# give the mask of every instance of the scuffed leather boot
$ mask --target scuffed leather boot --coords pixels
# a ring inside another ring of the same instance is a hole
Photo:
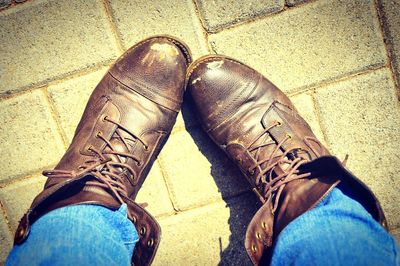
[[[128,218],[135,224],[141,240],[136,244],[132,261],[136,265],[149,265],[153,259],[160,240],[160,227],[153,217],[134,201],[136,196],[164,142],[170,133],[180,109],[184,91],[186,70],[191,59],[189,49],[178,40],[167,36],[156,36],[138,43],[122,55],[103,78],[92,93],[71,144],[63,157],[54,170],[43,172],[48,178],[43,191],[35,198],[30,208],[20,222],[15,235],[15,244],[20,244],[27,238],[32,224],[40,217],[50,211],[64,206],[80,204],[97,204],[113,210],[117,209],[125,202],[128,207]]]
[[[317,205],[338,183],[342,182],[360,198],[360,202],[379,223],[386,227],[386,221],[379,203],[370,190],[360,181],[344,168],[336,158],[331,156],[325,147],[318,141],[308,125],[299,115],[292,103],[282,92],[263,76],[244,64],[230,58],[215,55],[201,58],[190,66],[188,72],[188,89],[194,100],[202,125],[214,141],[238,166],[252,186],[262,205],[250,222],[246,232],[245,245],[248,254],[255,265],[269,263],[272,244],[285,226],[297,217]]]

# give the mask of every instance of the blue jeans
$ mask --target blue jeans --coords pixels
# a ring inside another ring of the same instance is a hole
[[[281,265],[400,265],[399,249],[395,241],[391,235],[387,233],[383,227],[373,219],[371,215],[356,201],[343,194],[340,189],[335,188],[317,207],[305,213],[294,220],[280,233],[274,247],[271,266]]]
[[[316,208],[305,213],[290,223],[280,234],[275,245],[272,258],[272,265],[400,265],[399,250],[394,240],[369,214],[359,203],[343,194],[339,189],[335,188]],[[135,244],[138,240],[138,235],[134,226],[127,218],[125,205],[115,212],[99,206],[87,205],[65,207],[55,210],[42,217],[32,225],[30,236],[21,246],[14,246],[5,265],[129,265]]]
[[[76,205],[57,209],[43,216],[32,225],[30,234],[26,241],[20,246],[14,246],[6,261],[6,265],[53,265],[57,266],[66,265],[131,265],[131,259],[135,244],[139,239],[137,232],[134,226],[127,217],[127,207],[124,203],[118,210],[112,211],[101,206],[91,205]]]

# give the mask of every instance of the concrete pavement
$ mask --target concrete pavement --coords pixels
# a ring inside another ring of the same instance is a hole
[[[221,53],[238,59],[257,69],[288,94],[317,135],[339,159],[349,154],[348,168],[368,184],[377,195],[386,213],[391,231],[395,236],[400,237],[400,176],[398,169],[400,158],[400,109],[399,103],[400,65],[400,0],[309,0],[248,0],[244,1],[200,0],[151,1],[139,0],[51,0],[4,1],[0,2],[0,154],[3,162],[0,178],[0,263],[4,261],[12,243],[12,235],[20,218],[34,197],[42,188],[45,178],[40,175],[41,171],[53,167],[67,148],[90,93],[113,61],[133,44],[154,34],[170,34],[183,39],[191,48],[195,59],[208,53]],[[159,219],[163,232],[163,238],[155,261],[155,265],[245,265],[250,263],[245,253],[243,243],[245,228],[255,210],[256,199],[233,164],[216,147],[201,129],[188,100],[184,105],[172,134],[155,164],[138,197],[139,202],[149,202],[149,211]]]

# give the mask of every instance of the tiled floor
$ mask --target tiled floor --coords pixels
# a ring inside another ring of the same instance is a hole
[[[288,94],[321,140],[340,158],[350,154],[348,167],[374,190],[384,206],[392,234],[400,237],[400,176],[398,169],[400,158],[400,108],[399,104],[400,58],[400,0],[316,0],[312,1],[298,0],[237,1],[199,0],[151,1],[139,0],[39,0],[21,1],[1,0],[0,5],[0,96],[0,153],[3,163],[0,180],[0,263],[4,260],[12,244],[12,235],[20,217],[42,186],[45,179],[40,175],[41,171],[53,167],[68,146],[90,93],[112,62],[129,47],[144,38],[157,34],[171,34],[188,42],[195,58],[208,53],[222,53],[239,59],[260,71]],[[191,108],[190,98],[186,101],[172,134],[155,164],[137,200],[149,202],[148,209],[159,219],[163,232],[163,238],[155,261],[156,265],[243,265],[249,264],[243,245],[245,228],[256,208],[256,199],[249,191],[248,186],[231,162],[215,146],[201,129]]]

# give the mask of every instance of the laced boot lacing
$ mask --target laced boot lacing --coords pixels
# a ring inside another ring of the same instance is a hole
[[[271,141],[260,144],[254,145],[260,138],[266,134],[269,135],[268,131],[274,127],[281,126],[281,122],[276,122],[267,128],[249,144],[246,148],[254,157],[255,163],[248,168],[248,173],[253,176],[256,172],[257,167],[259,172],[255,178],[255,183],[256,187],[252,190],[259,196],[260,200],[263,204],[272,200],[272,213],[274,213],[278,207],[279,199],[286,184],[294,180],[306,178],[312,174],[307,172],[301,174],[298,168],[303,164],[309,162],[309,160],[305,158],[296,156],[296,152],[300,148],[294,148],[287,150],[282,154],[277,154],[283,144],[292,139],[291,135],[287,134],[283,140],[279,143],[275,142],[271,137]],[[275,148],[271,154],[265,159],[259,160],[261,148],[275,144]],[[304,143],[319,157],[319,153],[310,145],[310,141],[317,143],[321,147],[322,147],[321,143],[315,138],[311,137],[304,137]],[[274,170],[277,166],[284,172],[278,175]]]
[[[109,148],[109,151],[105,148],[101,151],[90,145],[88,149],[92,154],[92,158],[86,161],[78,167],[78,171],[72,170],[56,170],[44,171],[43,174],[49,178],[74,178],[89,174],[94,177],[97,181],[90,181],[86,182],[86,185],[94,186],[109,189],[111,192],[121,204],[125,201],[122,199],[128,196],[127,189],[124,183],[124,171],[126,170],[133,179],[135,179],[135,174],[133,168],[127,164],[122,162],[122,158],[131,159],[135,161],[138,166],[142,165],[139,158],[129,153],[116,151],[112,143],[103,136],[100,131],[96,135],[96,137],[103,140]],[[119,123],[106,116],[105,116],[103,120],[115,124],[117,127],[114,136],[120,140],[129,151],[128,139],[122,136],[121,131],[122,130],[129,134],[135,140],[143,144],[145,150],[148,150],[148,145],[141,139],[135,135]],[[106,157],[106,155],[117,155],[118,161]]]

